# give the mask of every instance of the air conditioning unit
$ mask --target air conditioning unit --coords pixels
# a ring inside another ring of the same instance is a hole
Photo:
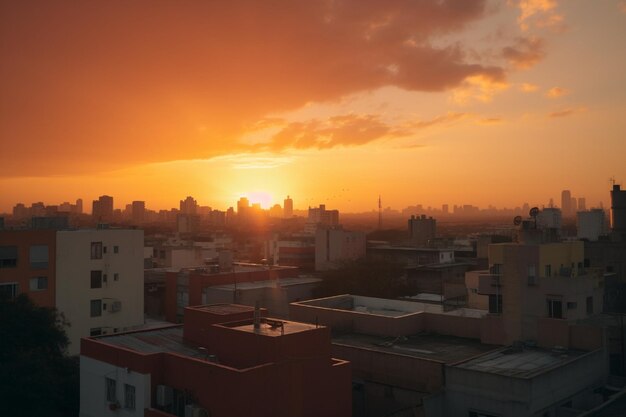
[[[199,407],[195,405],[186,405],[185,408],[185,412],[184,416],[187,417],[209,417],[208,411],[206,409]]]
[[[165,407],[171,405],[173,401],[173,388],[165,385],[157,385],[156,390],[156,402],[157,406],[161,407]]]
[[[111,303],[111,307],[110,311],[113,312],[117,312],[121,311],[121,301],[114,301]]]

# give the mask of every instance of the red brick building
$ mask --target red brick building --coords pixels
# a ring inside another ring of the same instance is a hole
[[[262,309],[255,315],[254,308],[239,305],[223,304],[185,308],[185,324],[95,338],[83,338],[81,348],[81,416],[113,416],[116,410],[123,410],[125,415],[170,417],[175,416],[286,416],[351,416],[351,371],[349,362],[331,358],[330,328],[322,326],[265,318]]]

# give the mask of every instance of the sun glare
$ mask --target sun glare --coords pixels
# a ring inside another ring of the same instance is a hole
[[[266,209],[270,208],[272,205],[274,200],[271,194],[267,192],[261,191],[257,191],[253,192],[244,193],[244,197],[248,198],[251,205],[256,203],[260,204],[261,208]]]

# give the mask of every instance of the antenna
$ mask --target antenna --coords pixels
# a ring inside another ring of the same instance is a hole
[[[378,204],[379,213],[378,220],[378,229],[381,230],[382,230],[382,203],[380,194],[379,193]]]
[[[534,222],[535,230],[537,227],[537,217],[539,213],[539,209],[538,207],[534,207],[530,209],[529,214],[530,216],[534,218]]]

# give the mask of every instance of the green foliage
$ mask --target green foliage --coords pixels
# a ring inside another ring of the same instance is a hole
[[[63,327],[67,325],[63,317],[53,309],[35,306],[26,295],[23,294],[12,300],[0,299],[0,402],[2,406],[2,415],[19,417],[43,415],[48,416],[74,416],[78,415],[79,390],[79,370],[78,359],[66,356],[65,351],[69,341]]]
[[[323,280],[315,293],[315,297],[322,297],[343,294],[348,294],[385,298],[395,298],[401,296],[414,294],[414,290],[406,281],[403,266],[387,261],[364,260],[343,263],[339,268],[324,272],[321,277]]]

